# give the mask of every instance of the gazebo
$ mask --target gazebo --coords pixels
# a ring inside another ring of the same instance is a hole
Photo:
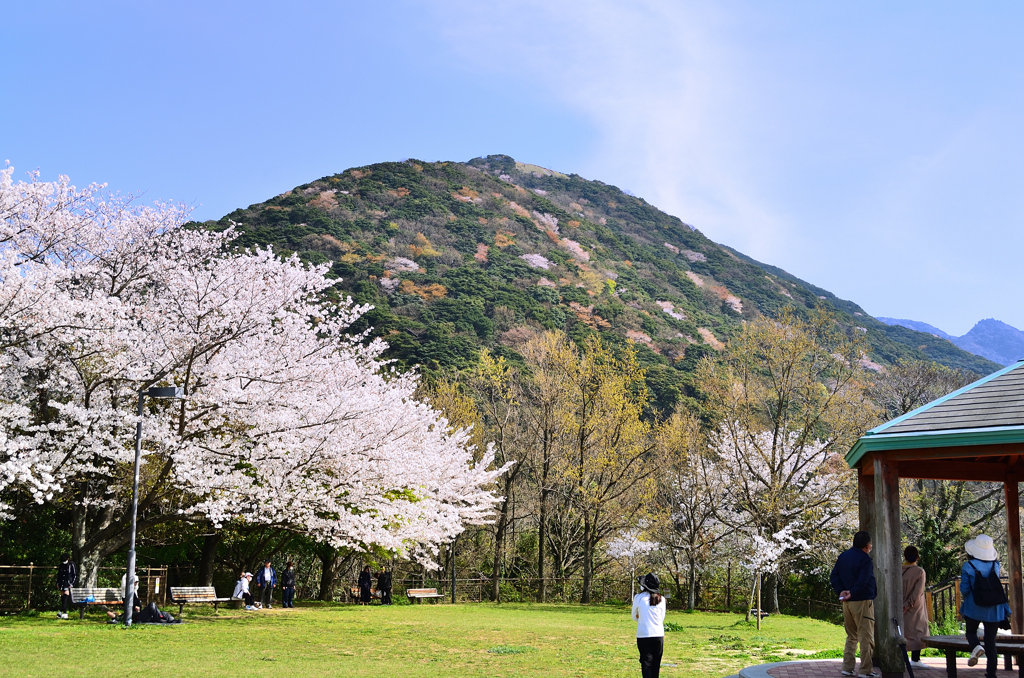
[[[1008,562],[1002,563],[1009,576],[1012,633],[1024,634],[1024,591],[1021,568],[1021,547],[1018,485],[1024,464],[1024,359],[872,430],[857,440],[846,457],[849,466],[858,470],[860,526],[872,534],[874,563],[878,591],[875,603],[876,651],[884,678],[903,675],[904,657],[897,643],[896,625],[903,625],[902,604],[899,478],[1003,482],[1008,540]]]

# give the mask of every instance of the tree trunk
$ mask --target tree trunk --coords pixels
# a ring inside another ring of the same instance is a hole
[[[318,599],[322,601],[329,602],[333,600],[333,596],[334,582],[336,578],[339,564],[338,550],[332,547],[322,546],[318,551],[322,567],[320,583],[320,589]]]
[[[223,538],[223,531],[217,531],[212,534],[206,535],[204,538],[198,581],[199,586],[213,586],[213,580],[216,563],[216,556],[218,547]]]
[[[694,559],[688,556],[688,610],[693,611],[695,608],[695,600],[696,576]]]
[[[767,601],[765,601],[765,609],[770,614],[779,614],[778,588],[779,584],[779,575],[775,572],[771,572],[766,575],[763,588],[768,594]]]
[[[547,596],[547,587],[545,578],[547,530],[547,490],[545,487],[541,492],[539,518],[538,557],[538,567],[537,571],[539,580],[538,595],[538,602],[545,603]],[[542,483],[546,483],[546,476]]]
[[[539,580],[538,595],[538,602],[546,602],[547,594],[547,588],[545,576],[546,572],[547,522],[547,500],[549,492],[548,483],[548,476],[550,468],[550,448],[551,444],[549,430],[544,430],[543,455],[541,470],[540,489],[538,556],[538,566],[537,571]]]
[[[508,517],[509,499],[507,493],[504,502],[502,502],[498,521],[495,528],[495,539],[494,556],[491,579],[492,583],[491,595],[490,597],[492,602],[500,602],[500,586],[501,582],[505,534],[508,524]]]
[[[589,604],[591,600],[593,557],[592,531],[591,518],[588,511],[584,511],[584,534],[583,545],[584,549],[583,558],[583,579],[581,601],[582,604]]]

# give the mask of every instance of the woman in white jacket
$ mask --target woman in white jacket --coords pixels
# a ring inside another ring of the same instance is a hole
[[[632,617],[638,622],[636,635],[642,673],[642,678],[658,678],[664,646],[664,622],[666,611],[666,600],[660,594],[660,580],[652,572],[637,578],[642,591],[633,598]]]
[[[249,590],[249,583],[252,578],[252,574],[248,572],[243,572],[238,581],[231,598],[240,599],[244,601],[246,610],[256,610],[255,602],[253,597]]]

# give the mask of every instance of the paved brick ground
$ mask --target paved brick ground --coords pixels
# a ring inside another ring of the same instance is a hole
[[[776,678],[841,678],[841,660],[832,660],[799,662],[769,669],[768,673]],[[926,670],[915,670],[915,678],[946,678],[945,658],[925,657],[922,661],[933,668]],[[967,658],[959,658],[957,662],[957,678],[984,678],[984,657],[976,667],[967,667]],[[999,678],[1017,678],[1017,669],[1010,671],[1002,669],[1004,659],[1000,656],[1000,669],[998,673]]]

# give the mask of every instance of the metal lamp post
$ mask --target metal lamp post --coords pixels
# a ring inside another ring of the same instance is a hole
[[[138,393],[138,400],[137,411],[139,418],[136,429],[131,518],[130,539],[124,597],[124,620],[125,626],[131,626],[132,621],[134,592],[135,588],[136,542],[137,519],[141,453],[142,427],[142,418],[145,397],[156,398],[173,398],[180,399],[184,397],[184,389],[179,387],[153,387]]]

